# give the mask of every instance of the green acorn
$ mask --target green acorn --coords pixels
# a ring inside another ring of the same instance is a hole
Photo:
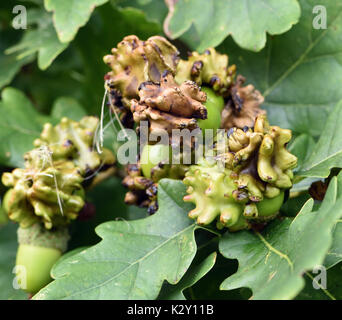
[[[209,87],[205,87],[201,86],[202,91],[206,93],[207,98],[205,103],[203,103],[207,110],[207,119],[201,120],[203,119],[199,119],[198,122],[199,127],[203,130],[209,129],[216,130],[220,128],[221,124],[221,113],[224,107],[224,100],[222,96],[218,95]]]
[[[35,294],[52,280],[50,274],[51,269],[67,248],[67,243],[69,239],[67,228],[61,228],[47,231],[43,226],[37,223],[27,228],[18,228],[18,238],[19,246],[17,251],[16,264],[16,277],[20,288],[31,294]]]
[[[186,171],[188,167],[182,164],[174,164],[170,163],[171,159],[171,147],[167,145],[158,144],[154,145],[145,145],[141,157],[137,164],[131,164],[126,167],[127,174],[123,181],[123,185],[129,189],[125,196],[125,203],[142,207],[147,207],[150,214],[154,213],[158,209],[157,198],[158,181],[163,178],[183,179]]]

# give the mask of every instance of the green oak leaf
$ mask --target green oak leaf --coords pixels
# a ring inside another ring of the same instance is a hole
[[[68,244],[68,248],[71,249],[83,246],[89,246],[98,243],[100,239],[94,231],[95,228],[103,222],[115,220],[122,221],[143,218],[147,216],[147,211],[146,209],[133,206],[127,206],[124,202],[124,197],[127,190],[126,188],[122,186],[122,180],[117,177],[110,177],[98,185],[87,192],[86,197],[86,201],[94,205],[95,207],[95,214],[92,218],[85,220],[78,219],[71,224],[70,229],[71,238]]]
[[[322,1],[314,0],[300,0],[302,15],[299,22],[288,32],[282,35],[269,38],[265,49],[258,53],[254,53],[242,50],[235,45],[231,40],[226,41],[218,50],[229,54],[230,62],[237,64],[237,71],[248,79],[246,83],[252,83],[264,95],[265,99],[263,106],[267,109],[270,122],[274,125],[279,125],[293,130],[295,134],[305,133],[315,136],[319,136],[330,111],[342,97],[341,85],[342,81],[342,2],[338,0],[329,0],[323,1],[327,11],[327,29],[314,29],[312,25],[314,17],[313,8],[317,5],[321,5]]]
[[[216,261],[217,254],[218,253],[214,252],[205,259],[198,264],[194,266],[190,266],[189,270],[187,272],[179,282],[175,286],[170,285],[166,286],[161,292],[158,298],[162,300],[184,300],[186,299],[183,293],[184,290],[191,287],[196,283],[210,271],[213,267]]]
[[[292,299],[302,290],[305,284],[302,274],[318,265],[322,265],[326,254],[332,242],[332,230],[336,222],[342,215],[342,197],[341,193],[342,183],[342,174],[332,179],[324,200],[317,211],[312,211],[314,201],[311,199],[307,201],[299,213],[294,219],[286,218],[271,223],[262,233],[245,231],[236,234],[226,233],[220,242],[220,252],[226,257],[232,259],[238,259],[239,263],[238,271],[233,275],[227,278],[221,285],[221,289],[228,290],[244,287],[250,288],[253,292],[252,299]]]
[[[51,114],[53,118],[59,119],[63,117],[67,117],[75,121],[79,121],[81,118],[87,115],[85,111],[78,101],[73,98],[67,97],[59,97],[54,103],[52,107]]]
[[[297,165],[295,169],[294,167],[294,172],[297,172],[302,166],[309,158],[313,152],[315,148],[315,140],[310,135],[306,134],[301,134],[293,140],[291,144],[288,148],[288,150],[298,158]]]
[[[18,167],[22,166],[24,162],[23,158],[23,154],[31,149],[32,149],[32,144],[35,138],[39,137],[43,124],[48,118],[43,116],[35,110],[30,101],[21,91],[13,88],[5,88],[2,92],[2,99],[0,102],[0,142],[0,164],[12,167]]]
[[[325,260],[324,265],[326,268],[330,268],[342,261],[342,221],[340,218],[336,223],[336,225],[333,232],[333,242],[326,256]]]
[[[288,148],[289,151],[296,156],[298,160],[297,165],[293,170],[295,174],[294,184],[291,189],[291,193],[307,191],[310,188],[311,184],[317,180],[317,178],[311,178],[313,177],[305,178],[301,177],[296,174],[300,169],[305,161],[307,161],[311,155],[314,149],[316,144],[314,139],[309,135],[304,133],[296,137],[292,142]],[[292,202],[289,206],[288,200],[285,204],[290,211],[293,211]],[[298,210],[294,213],[297,214]]]
[[[27,58],[33,54],[38,52],[38,65],[40,69],[44,70],[49,67],[56,57],[68,47],[68,43],[61,43],[58,39],[57,35],[52,23],[52,17],[44,9],[33,9],[27,10],[27,20],[29,24],[28,28],[19,43],[9,48],[4,52],[7,54],[16,54],[16,59],[21,60],[25,59],[26,63]],[[37,27],[33,27],[34,24]]]
[[[266,32],[273,35],[283,33],[289,30],[292,26],[298,22],[300,15],[300,7],[297,0],[213,0],[209,1],[205,0],[178,0],[180,1],[169,0],[167,2],[169,6],[169,14],[165,22],[164,29],[165,33],[173,39],[181,36],[192,27],[191,34],[189,31],[184,38],[198,51],[202,51],[209,47],[214,47],[221,43],[228,35],[232,35],[232,37],[239,46],[245,49],[255,51],[259,51],[265,46],[266,40]]]
[[[0,88],[10,83],[14,77],[18,72],[21,68],[23,66],[33,61],[34,57],[32,55],[19,60],[18,61],[15,54],[7,55],[2,52],[0,52],[0,71],[1,69],[0,78]]]
[[[102,224],[96,228],[96,232],[103,239],[100,243],[81,252],[64,261],[55,268],[52,275],[55,280],[36,294],[35,299],[153,299],[157,297],[164,280],[172,284],[178,283],[189,267],[196,253],[196,243],[194,237],[194,232],[197,227],[195,223],[187,217],[187,213],[193,206],[184,203],[181,196],[185,194],[185,187],[180,181],[165,179],[159,182],[158,191],[159,210],[153,215],[144,219],[132,221],[115,221]]]
[[[324,178],[329,176],[330,170],[335,167],[340,168],[342,167],[342,133],[340,128],[340,124],[342,120],[342,102],[341,100],[332,111],[326,123],[319,140],[310,156],[303,164],[298,174],[299,175],[307,177],[320,177]]]
[[[17,236],[16,231],[18,226],[11,222],[3,226],[0,226],[0,253],[1,251],[0,260],[0,300],[11,300],[24,299],[28,298],[26,293],[19,289],[15,289],[13,285],[15,275],[13,271],[15,264],[16,255],[17,247]]]
[[[306,202],[311,198],[307,191],[305,192],[306,191],[302,192],[298,195],[294,197],[289,197],[289,199],[285,202],[283,204],[280,210],[280,213],[285,216],[290,217],[295,217],[301,209]],[[307,189],[309,188],[308,186]]]
[[[2,90],[2,100],[0,100],[0,131],[0,164],[9,167],[22,167],[24,163],[23,154],[33,148],[33,141],[40,136],[44,123],[49,122],[55,124],[59,121],[61,117],[65,116],[73,118],[78,118],[85,114],[81,107],[73,98],[61,97],[57,99],[53,107],[51,116],[47,116],[40,113],[36,110],[29,99],[20,91],[13,88],[8,87]]]
[[[67,43],[74,39],[80,27],[84,26],[88,21],[93,11],[96,7],[101,5],[107,2],[109,0],[81,0],[83,1],[75,0],[45,0],[44,4],[47,11],[52,11],[54,24],[60,41],[64,43]]]
[[[18,42],[21,36],[21,31],[13,28],[12,24],[13,20],[13,15],[12,11],[14,7],[17,3],[14,1],[6,1],[6,3],[3,1],[1,5],[0,12],[0,22],[1,20],[0,29],[1,34],[0,49],[0,88],[10,83],[23,66],[31,62],[35,59],[34,55],[28,56],[24,59],[18,60],[17,61],[15,53],[10,55],[4,53],[5,49]]]
[[[79,253],[88,248],[88,246],[83,246],[71,250],[62,255],[53,266],[51,270],[52,274],[54,269],[54,268],[59,267],[57,266],[65,260]]]
[[[112,3],[116,6],[122,8],[135,8],[140,10],[145,13],[148,20],[148,21],[155,22],[162,26],[164,20],[168,12],[167,7],[164,1],[146,0],[112,0]]]
[[[42,111],[49,113],[51,106],[56,99],[61,96],[69,96],[78,100],[86,109],[88,114],[100,116],[101,104],[104,93],[104,88],[103,77],[110,69],[102,60],[105,55],[110,53],[110,48],[115,47],[126,35],[135,34],[140,38],[144,40],[153,35],[160,34],[161,28],[159,24],[147,20],[144,12],[135,8],[116,9],[109,3],[105,4],[96,8],[86,26],[80,29],[76,37],[67,50],[57,57],[49,68],[43,71],[37,69],[34,64],[30,64],[15,80],[15,86],[26,92],[29,92],[32,99]],[[11,41],[6,43],[6,48],[17,42],[11,33]],[[0,50],[3,48],[0,43]]]

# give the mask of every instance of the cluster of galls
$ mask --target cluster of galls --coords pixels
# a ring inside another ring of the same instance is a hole
[[[21,228],[27,228],[38,222],[49,229],[67,226],[73,220],[77,218],[78,214],[85,204],[85,198],[84,183],[93,172],[114,165],[114,157],[110,151],[105,149],[102,155],[93,150],[93,146],[95,131],[98,124],[98,119],[94,117],[84,117],[79,123],[64,117],[58,125],[54,126],[49,123],[45,125],[40,137],[34,141],[35,148],[24,155],[25,168],[16,168],[11,173],[7,172],[2,175],[2,183],[9,188],[4,198],[4,206],[10,219],[19,223]]]
[[[117,47],[112,49],[112,54],[104,57],[104,61],[112,70],[105,75],[105,86],[110,95],[111,105],[119,115],[124,126],[131,128],[135,125],[139,134],[139,123],[143,120],[148,122],[150,134],[157,134],[162,129],[170,133],[172,129],[186,129],[209,128],[214,120],[209,118],[218,113],[218,123],[215,128],[224,128],[252,126],[256,115],[265,113],[259,107],[263,100],[262,95],[251,85],[243,87],[244,78],[236,75],[236,69],[235,65],[228,66],[228,56],[218,53],[211,47],[202,54],[193,51],[186,60],[180,59],[178,49],[164,38],[159,36],[151,37],[145,41],[140,40],[137,36],[133,35],[124,38]],[[127,175],[123,182],[129,189],[125,199],[126,203],[147,207],[152,214],[157,208],[156,200],[157,182],[160,177],[170,177],[169,170],[178,165],[166,165],[161,161],[154,170],[159,172],[158,178],[147,177],[142,171],[139,161],[137,165],[128,165],[126,169]],[[206,93],[209,89],[216,96],[222,96],[222,106],[209,106]],[[180,179],[184,177],[185,170],[183,165],[181,169],[174,169],[178,173],[174,177]],[[206,92],[202,91],[200,86],[204,86]]]
[[[255,121],[254,128],[245,127],[243,130],[236,128],[231,129],[226,132],[226,136],[217,138],[213,152],[215,156],[204,158],[196,165],[191,166],[185,177],[184,182],[188,187],[184,201],[192,202],[197,206],[189,214],[190,218],[197,219],[198,224],[207,225],[217,219],[217,228],[227,227],[232,231],[250,228],[254,224],[258,224],[273,218],[277,215],[284,198],[284,191],[292,186],[293,175],[292,170],[297,165],[297,158],[285,149],[291,138],[291,131],[274,126],[270,126],[265,115],[259,115]]]

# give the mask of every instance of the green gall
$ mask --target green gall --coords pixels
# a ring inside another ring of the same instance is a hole
[[[101,155],[94,150],[94,137],[99,121],[96,117],[85,117],[78,122],[64,118],[56,126],[46,123],[39,139],[34,142],[36,148],[24,154],[25,168],[17,168],[10,172],[5,172],[2,176],[2,181],[5,186],[10,188],[4,199],[4,207],[10,219],[19,223],[21,227],[26,228],[37,222],[44,224],[45,228],[50,229],[68,224],[77,217],[79,212],[84,205],[85,193],[83,185],[87,174],[95,176],[94,172],[110,167],[114,164],[115,158],[109,150],[103,149]]]
[[[223,153],[219,153],[215,156],[200,160],[198,164],[192,165],[185,175],[184,182],[188,187],[184,201],[192,202],[197,206],[189,214],[190,218],[196,219],[199,224],[205,225],[217,220],[217,228],[227,227],[232,231],[250,228],[254,223],[258,223],[272,219],[277,215],[284,199],[284,191],[292,186],[293,175],[292,170],[296,165],[298,159],[285,148],[291,137],[291,131],[274,126],[270,126],[265,115],[259,115],[255,121],[254,130],[250,128],[239,129],[235,128],[229,130],[224,137],[218,137],[214,148],[217,153],[220,146],[225,148]]]
[[[199,85],[205,85],[210,86],[213,90],[222,95],[227,95],[230,86],[234,80],[236,69],[235,65],[230,66],[228,67],[228,55],[218,53],[214,48],[208,48],[202,55],[197,52],[193,52],[189,55],[188,60],[180,60],[178,64],[175,79],[180,84],[187,80],[195,81]]]
[[[106,148],[102,154],[97,153],[94,147],[95,132],[99,124],[98,118],[90,116],[82,118],[79,122],[66,118],[62,118],[59,124],[55,126],[49,123],[45,124],[39,139],[34,140],[34,146],[37,148],[48,147],[54,161],[61,160],[72,160],[75,164],[82,172],[83,174],[88,170],[94,170],[104,164],[113,164],[115,160],[113,154],[108,150]]]
[[[4,173],[2,177],[2,181],[4,185],[11,188],[7,193],[5,199],[5,205],[9,218],[14,221],[19,223],[21,227],[28,227],[34,223],[39,221],[43,223],[48,230],[55,226],[67,225],[72,220],[76,219],[78,213],[84,205],[84,190],[82,186],[83,178],[80,174],[78,169],[71,161],[51,162],[41,163],[41,159],[42,155],[35,149],[26,154],[26,169],[17,168],[10,173]],[[38,162],[41,166],[35,167]]]

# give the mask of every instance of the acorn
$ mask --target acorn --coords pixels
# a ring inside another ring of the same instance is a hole
[[[51,230],[46,230],[41,224],[37,223],[27,228],[18,227],[18,239],[19,245],[16,258],[16,277],[19,287],[30,294],[35,294],[52,280],[50,273],[53,266],[67,249],[67,243],[69,239],[69,234],[67,228],[62,228]]]

